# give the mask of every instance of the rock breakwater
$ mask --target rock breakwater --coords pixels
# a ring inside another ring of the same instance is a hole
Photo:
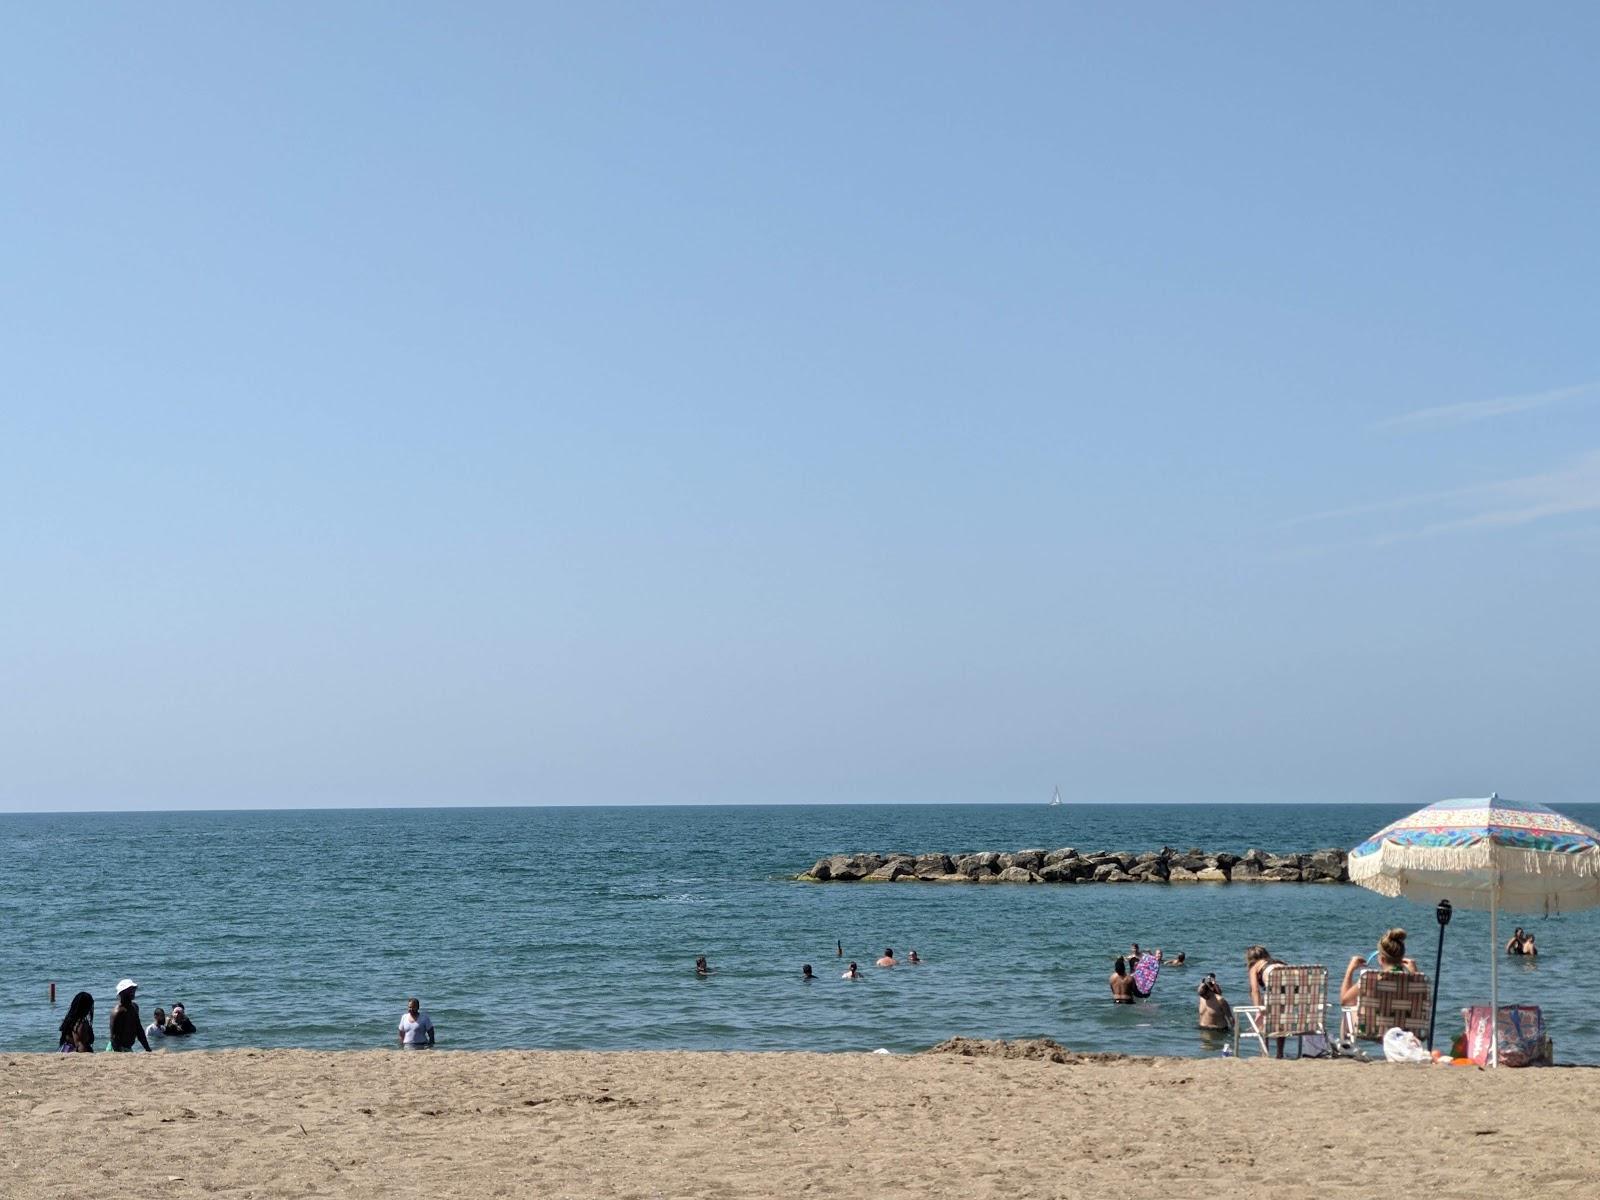
[[[1275,854],[1252,848],[1243,854],[1205,852],[1199,849],[1179,850],[1169,847],[1139,854],[1109,851],[1080,852],[1074,847],[1051,850],[1027,849],[1013,852],[933,853],[864,853],[838,854],[822,858],[796,879],[817,882],[922,882],[956,884],[981,883],[1141,883],[1164,884],[1199,883],[1348,883],[1347,851],[1333,847],[1308,853]]]

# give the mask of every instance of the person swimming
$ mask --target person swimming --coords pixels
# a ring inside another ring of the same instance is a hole
[[[802,981],[808,982],[815,979],[812,966],[811,964],[807,963],[802,966]]]
[[[917,952],[914,948],[909,951],[909,957],[908,961],[910,965],[919,965],[922,961]]]
[[[848,965],[847,969],[841,976],[842,979],[851,980],[858,980],[862,977],[858,969],[858,965],[855,961],[851,961]]]
[[[897,964],[892,947],[885,947],[884,955],[877,960],[875,965],[879,967],[890,968],[895,967]]]
[[[706,956],[702,955],[697,957],[695,964],[695,972],[698,977],[704,977],[715,972],[709,967]]]

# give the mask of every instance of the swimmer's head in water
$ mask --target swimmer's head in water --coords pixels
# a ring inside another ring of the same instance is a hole
[[[886,947],[884,953],[884,957],[893,958],[893,952],[892,947]]]
[[[811,978],[813,975],[813,969],[811,964],[803,964],[803,978]]]

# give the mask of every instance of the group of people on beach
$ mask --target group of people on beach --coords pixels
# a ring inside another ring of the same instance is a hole
[[[1129,1004],[1148,997],[1160,967],[1184,966],[1187,958],[1181,953],[1168,960],[1159,949],[1147,954],[1134,942],[1130,954],[1116,958],[1109,981],[1113,1004]],[[1375,954],[1351,956],[1339,987],[1339,1004],[1354,1005],[1360,992],[1360,977],[1369,970],[1418,973],[1417,963],[1406,954],[1406,930],[1397,927],[1386,931],[1378,940]],[[1197,986],[1197,1024],[1200,1029],[1222,1031],[1231,1029],[1235,1021],[1233,1010],[1214,973],[1207,973]],[[1245,950],[1246,980],[1252,1006],[1262,1004],[1263,974],[1271,966],[1283,964],[1265,945],[1255,944]],[[1536,950],[1513,950],[1519,938],[1531,939],[1519,928],[1507,948],[1507,953],[1536,953]],[[1281,1058],[1283,1047],[1280,1039],[1278,1053]]]
[[[170,1013],[158,1007],[154,1011],[152,1024],[144,1026],[136,999],[138,984],[130,978],[123,978],[116,986],[118,1002],[111,1012],[108,1048],[114,1052],[127,1052],[140,1044],[147,1052],[152,1050],[151,1040],[187,1037],[198,1031],[181,1002],[172,1004]],[[64,1052],[93,1053],[95,1038],[93,1027],[94,996],[86,991],[80,991],[73,998],[59,1027],[59,1051]]]

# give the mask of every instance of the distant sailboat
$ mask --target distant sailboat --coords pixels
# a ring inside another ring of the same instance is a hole
[[[1049,803],[1049,807],[1062,806],[1062,800],[1058,784],[1054,789],[1053,798]]]

